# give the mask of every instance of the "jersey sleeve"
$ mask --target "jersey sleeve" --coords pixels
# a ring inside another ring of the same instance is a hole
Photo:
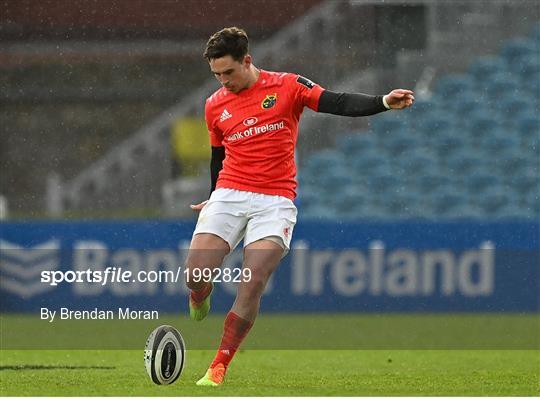
[[[210,145],[213,147],[219,147],[223,146],[223,133],[219,130],[215,124],[215,119],[210,102],[207,99],[205,106],[205,117],[206,123],[210,138]]]
[[[324,90],[321,86],[302,76],[293,74],[294,81],[292,83],[297,101],[299,102],[302,107],[306,106],[314,111],[318,111],[318,106],[319,100],[321,95]]]

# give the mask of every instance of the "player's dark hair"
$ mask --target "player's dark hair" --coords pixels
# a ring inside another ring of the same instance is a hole
[[[246,54],[247,56],[249,43],[247,34],[244,30],[236,27],[228,27],[230,28],[225,28],[213,34],[208,40],[204,54],[204,57],[209,61],[213,59],[220,58],[229,55],[235,60],[241,62]]]

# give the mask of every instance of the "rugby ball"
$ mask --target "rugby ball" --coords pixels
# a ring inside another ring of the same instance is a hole
[[[153,330],[146,342],[144,357],[145,368],[149,376],[154,383],[160,385],[167,385],[176,381],[182,372],[185,361],[185,345],[182,337],[178,330],[171,326],[167,325],[162,325]]]

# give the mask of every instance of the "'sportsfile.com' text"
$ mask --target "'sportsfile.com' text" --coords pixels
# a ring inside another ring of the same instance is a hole
[[[74,271],[72,270],[63,271],[55,270],[46,270],[41,272],[41,283],[47,284],[51,286],[56,286],[61,283],[90,283],[99,284],[103,286],[112,283],[132,283],[136,282],[147,283],[175,283],[187,281],[207,281],[233,283],[247,282],[251,280],[251,270],[248,268],[225,268],[227,267],[212,269],[208,268],[196,269],[190,271],[179,266],[175,271],[171,270],[142,270],[134,273],[121,267],[108,267],[103,270],[94,270],[90,269]]]

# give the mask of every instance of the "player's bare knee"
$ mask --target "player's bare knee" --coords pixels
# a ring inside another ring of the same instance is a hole
[[[210,249],[198,249],[196,250],[190,249],[186,261],[186,269],[194,269],[208,267],[219,267],[221,264],[225,255],[222,251]]]
[[[265,274],[261,273],[252,273],[250,280],[244,283],[244,287],[241,291],[243,296],[247,299],[252,299],[259,298],[262,294],[266,286],[268,278]]]
[[[212,279],[214,270],[220,267],[226,254],[226,252],[221,249],[190,249],[185,264],[185,272],[184,274],[187,287],[192,290],[197,290],[202,288],[206,283]]]

